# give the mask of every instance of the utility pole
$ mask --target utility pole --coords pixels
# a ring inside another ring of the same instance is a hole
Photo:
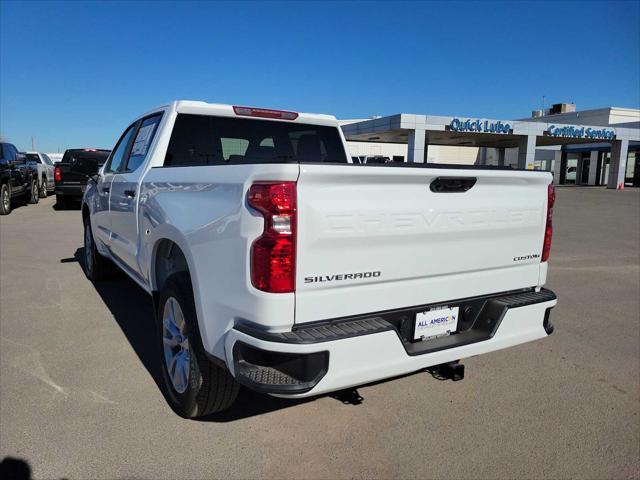
[[[35,140],[34,136],[31,137],[32,151],[35,151]]]
[[[542,114],[544,117],[545,113],[545,97],[543,94],[542,99]]]

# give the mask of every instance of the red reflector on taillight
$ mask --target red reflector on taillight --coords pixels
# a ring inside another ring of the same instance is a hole
[[[265,292],[276,293],[289,293],[295,291],[296,241],[296,182],[262,182],[251,185],[248,194],[248,201],[249,205],[259,211],[264,217],[264,230],[261,236],[253,242],[251,249],[251,280],[254,287]]]
[[[277,293],[288,293],[294,291],[295,253],[295,244],[291,237],[283,237],[279,238],[267,235],[264,235],[255,241],[252,247],[252,260],[251,264],[252,284],[258,289],[266,292]]]
[[[60,166],[55,166],[54,175],[54,181],[59,182],[61,181],[61,173]]]
[[[552,219],[553,209],[555,201],[555,190],[553,184],[548,184],[548,195],[547,212],[545,233],[543,246],[542,257],[542,262],[548,261],[550,254],[551,245],[552,239]]]
[[[264,118],[288,120],[294,120],[298,117],[298,113],[289,111],[285,111],[250,107],[233,106],[234,113],[237,115],[257,117]]]

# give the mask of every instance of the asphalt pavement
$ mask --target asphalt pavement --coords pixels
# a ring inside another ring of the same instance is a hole
[[[150,301],[143,291],[123,275],[95,286],[83,274],[79,261],[82,245],[82,224],[79,210],[55,211],[52,197],[35,205],[21,206],[0,221],[0,459],[8,456],[27,463],[35,478],[428,478],[640,478],[640,189],[619,192],[597,188],[559,188],[554,218],[555,229],[548,286],[558,294],[559,304],[551,313],[556,332],[543,340],[465,360],[466,377],[462,382],[440,381],[425,372],[357,389],[362,401],[345,393],[302,401],[287,401],[244,391],[231,411],[201,420],[185,420],[172,413],[158,387],[159,374]]]

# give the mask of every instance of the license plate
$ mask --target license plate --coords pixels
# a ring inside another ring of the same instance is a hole
[[[416,315],[414,331],[414,340],[421,339],[431,338],[450,334],[456,331],[458,320],[459,306],[453,307],[445,307],[417,313]]]

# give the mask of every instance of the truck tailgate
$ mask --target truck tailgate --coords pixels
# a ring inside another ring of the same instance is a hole
[[[545,172],[498,170],[425,168],[345,165],[315,165],[301,164],[298,185],[298,221],[296,291],[296,323],[301,323],[441,302],[539,285],[541,266],[540,261],[546,221],[547,188],[552,176]],[[455,184],[451,179],[465,179],[473,187],[463,192],[435,192],[429,187],[436,178],[446,185]]]
[[[60,172],[61,180],[57,182],[60,185],[85,185],[88,180],[87,176],[77,172],[71,170],[71,167],[69,163],[64,163],[60,162],[58,164]]]

